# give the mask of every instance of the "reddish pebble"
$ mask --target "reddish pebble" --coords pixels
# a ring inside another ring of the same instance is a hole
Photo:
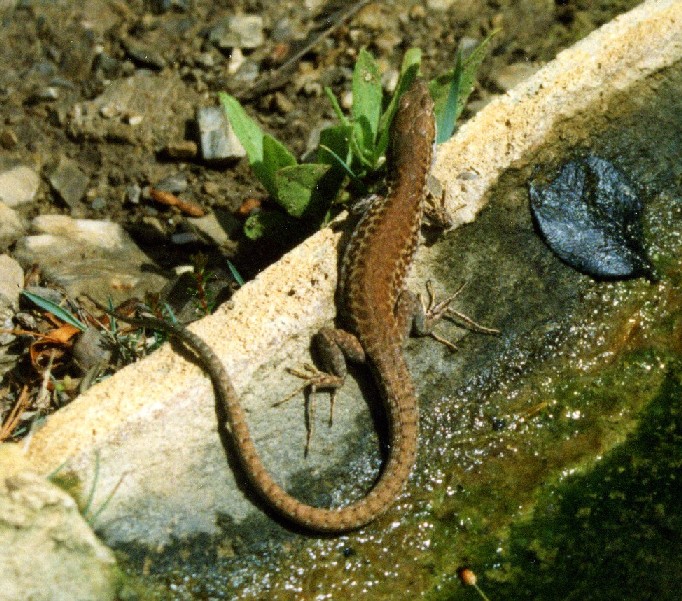
[[[477,581],[476,575],[471,569],[467,568],[459,568],[457,572],[459,578],[461,582],[465,585],[471,586],[475,586]]]

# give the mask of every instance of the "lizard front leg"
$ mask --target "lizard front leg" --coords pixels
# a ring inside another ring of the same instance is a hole
[[[469,328],[480,333],[491,334],[499,334],[499,330],[481,325],[462,313],[453,309],[450,305],[457,297],[463,288],[464,284],[453,294],[440,302],[436,302],[431,282],[427,280],[426,285],[428,300],[425,304],[420,295],[415,294],[408,290],[404,290],[398,297],[394,313],[398,329],[401,335],[401,343],[409,335],[417,337],[430,336],[453,351],[458,350],[453,343],[434,332],[434,326],[446,316],[453,317],[461,321]]]

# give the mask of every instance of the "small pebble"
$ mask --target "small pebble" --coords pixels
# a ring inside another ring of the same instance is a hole
[[[383,57],[389,55],[397,46],[403,42],[403,37],[391,31],[383,31],[374,37],[373,44],[380,52]]]
[[[26,100],[26,104],[37,104],[43,102],[49,102],[57,100],[59,97],[59,90],[55,87],[46,87],[38,90],[29,95]]]
[[[376,31],[382,31],[386,28],[389,15],[385,11],[384,7],[378,3],[369,3],[357,12],[357,13],[353,20],[354,26],[361,27]]]
[[[124,119],[127,124],[133,126],[137,126],[141,124],[143,120],[143,116],[139,114],[128,114],[130,115],[126,115],[125,119]]]
[[[260,69],[258,64],[252,60],[246,59],[241,65],[235,74],[236,79],[245,84],[249,84],[255,81],[258,77],[260,73]]]
[[[104,198],[100,197],[96,197],[92,202],[90,207],[94,210],[101,210],[105,208],[106,206],[106,202]]]
[[[210,196],[215,197],[219,194],[220,190],[219,185],[214,182],[209,181],[204,183],[202,187],[202,191],[206,194]]]
[[[264,35],[263,30],[264,26],[262,16],[253,14],[249,15],[232,15],[220,20],[216,25],[212,27],[208,35],[209,41],[221,49],[225,50],[234,48],[249,49],[254,49],[260,47],[264,42]]]
[[[242,52],[239,48],[236,48],[231,52],[228,64],[227,70],[229,74],[234,75],[239,69],[245,60],[244,54]]]
[[[25,166],[18,166],[0,173],[0,201],[4,202],[8,207],[13,207],[33,201],[37,193],[40,183],[40,178],[33,170]]]
[[[197,115],[202,155],[205,161],[217,161],[246,156],[246,152],[236,137],[229,125],[228,121],[222,108],[218,107],[203,107],[198,110]]]
[[[4,129],[0,134],[0,145],[6,150],[10,150],[16,147],[18,143],[18,138],[16,134],[13,130],[9,129]]]
[[[158,53],[132,40],[126,40],[124,43],[125,50],[129,58],[138,66],[158,70],[163,69],[166,65],[165,59]]]
[[[273,26],[270,35],[271,40],[276,43],[285,43],[288,47],[288,42],[292,39],[293,35],[292,20],[286,16],[277,20]]]
[[[114,79],[120,76],[122,68],[121,62],[110,56],[105,52],[100,52],[97,56],[94,63],[94,70],[99,73],[103,77],[109,79]]]
[[[62,157],[59,164],[49,176],[49,181],[52,187],[59,197],[69,206],[75,208],[84,195],[89,181],[88,176],[80,170],[78,164],[74,161],[65,157]]]
[[[84,333],[79,336],[74,345],[73,350],[73,356],[81,369],[85,372],[94,367],[108,363],[112,354],[112,346],[106,339],[100,330],[94,327],[89,326]]]
[[[106,119],[110,119],[119,116],[121,113],[121,107],[114,103],[110,103],[103,106],[99,109],[99,115]]]
[[[187,177],[182,173],[177,173],[163,179],[154,186],[155,189],[176,194],[186,191],[188,187]]]
[[[294,105],[292,101],[284,94],[280,92],[276,92],[274,96],[275,106],[278,111],[282,114],[285,115],[289,113],[294,109]]]
[[[194,141],[188,140],[184,140],[182,141],[169,143],[164,150],[166,155],[171,158],[176,159],[187,160],[195,158],[198,153],[198,146]]]
[[[9,308],[13,309],[12,313],[18,308],[20,292],[24,285],[24,272],[20,264],[7,254],[0,254],[0,308],[3,309]]]
[[[0,202],[0,246],[7,247],[15,242],[23,236],[27,227],[24,222],[17,212],[12,209],[2,202]]]
[[[142,191],[141,187],[136,184],[132,184],[126,187],[126,199],[128,203],[135,204],[139,204]]]

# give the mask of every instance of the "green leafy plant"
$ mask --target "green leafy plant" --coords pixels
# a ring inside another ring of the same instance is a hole
[[[431,81],[429,85],[429,90],[434,100],[437,126],[437,144],[445,142],[454,134],[456,123],[465,107],[474,86],[478,69],[487,53],[490,42],[497,33],[496,29],[488,35],[475,49],[464,58],[461,51],[457,53],[454,68]]]
[[[397,88],[386,109],[382,113],[383,95],[378,66],[370,53],[363,49],[359,54],[354,70],[352,83],[353,101],[350,118],[345,116],[331,90],[327,87],[325,91],[341,125],[330,128],[327,136],[344,152],[342,156],[321,140],[319,158],[325,161],[325,152],[336,163],[345,156],[343,168],[353,179],[358,180],[376,171],[382,165],[389,139],[390,125],[396,110],[399,98],[410,86],[418,74],[422,52],[418,49],[409,49],[404,56]]]
[[[248,116],[235,97],[220,92],[219,97],[235,133],[246,151],[249,162],[257,178],[272,197],[286,212],[263,211],[251,216],[245,224],[245,234],[254,240],[269,232],[273,233],[292,225],[292,218],[299,218],[321,212],[322,199],[327,196],[324,192],[323,179],[329,170],[329,165],[316,163],[308,164],[298,164],[293,154],[281,143],[273,137],[262,131],[255,121]]]
[[[233,130],[245,149],[250,164],[258,180],[283,211],[265,210],[252,214],[244,225],[245,234],[251,239],[282,234],[291,236],[291,228],[300,228],[299,219],[319,224],[330,218],[333,203],[345,183],[350,182],[362,193],[367,193],[367,183],[381,170],[389,140],[390,127],[400,97],[410,86],[418,74],[421,61],[421,50],[414,48],[408,50],[404,56],[396,89],[390,100],[385,104],[378,65],[369,52],[361,49],[353,72],[352,85],[353,103],[349,116],[344,114],[337,99],[329,88],[324,89],[340,122],[322,130],[314,162],[301,164],[283,144],[262,130],[248,115],[237,99],[224,92],[219,93],[219,98]],[[449,138],[473,88],[476,72],[487,51],[492,33],[465,60],[459,52],[453,69],[430,82],[429,89],[435,101],[439,143]]]

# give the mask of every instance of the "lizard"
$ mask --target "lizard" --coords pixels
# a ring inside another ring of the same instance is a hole
[[[164,330],[195,352],[211,379],[239,460],[252,487],[266,503],[286,520],[308,531],[320,533],[342,533],[363,527],[386,511],[403,489],[415,462],[417,450],[419,417],[417,395],[403,355],[402,343],[411,330],[420,335],[430,334],[432,325],[444,314],[453,297],[434,305],[432,296],[426,311],[415,295],[405,289],[405,281],[418,245],[435,138],[434,105],[425,82],[418,77],[401,97],[392,123],[387,158],[387,195],[374,198],[351,234],[342,259],[337,292],[340,314],[347,329],[322,328],[312,341],[320,351],[324,369],[308,375],[305,387],[332,389],[332,402],[346,375],[345,359],[369,364],[388,415],[388,456],[378,480],[364,497],[348,505],[337,508],[314,507],[299,501],[278,484],[263,465],[251,436],[239,398],[221,361],[204,340],[183,326],[152,317],[136,318],[112,314],[129,323]]]

